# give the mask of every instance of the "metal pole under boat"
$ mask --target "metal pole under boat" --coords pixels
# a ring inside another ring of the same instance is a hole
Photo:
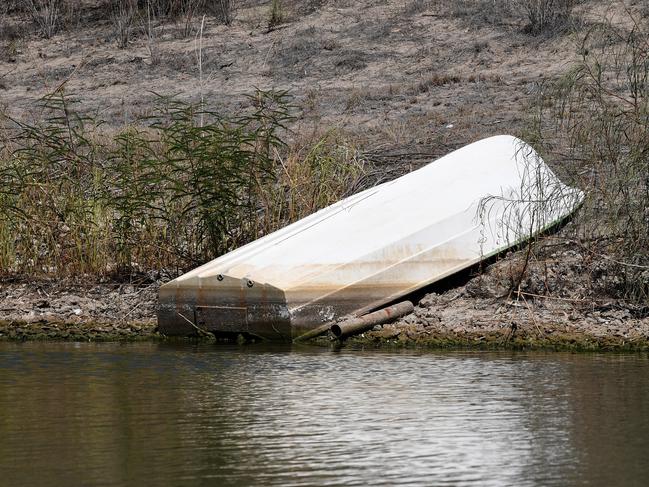
[[[353,318],[344,322],[335,324],[330,327],[331,331],[336,338],[342,339],[355,334],[361,333],[370,329],[379,324],[386,323],[397,318],[411,313],[414,309],[413,303],[409,301],[404,301],[357,318]]]

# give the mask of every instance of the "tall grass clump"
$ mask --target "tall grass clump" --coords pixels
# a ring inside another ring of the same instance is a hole
[[[534,36],[565,32],[573,17],[573,11],[579,0],[456,0],[452,2],[438,2],[437,5],[454,17],[463,18],[473,26],[484,23],[496,26],[519,26],[523,32]],[[425,9],[432,2],[414,1],[408,6],[406,11],[416,11]]]
[[[143,21],[152,17],[158,20],[176,21],[181,19],[184,23],[184,30],[185,34],[190,35],[194,21],[197,16],[206,15],[211,17],[218,22],[228,25],[234,20],[236,12],[236,6],[234,0],[118,0],[122,3],[130,3],[139,14],[139,16]]]
[[[118,47],[123,49],[127,47],[131,39],[137,23],[138,8],[136,0],[119,0],[114,3],[112,8],[111,17],[117,41]]]
[[[139,0],[140,3],[148,3],[155,11],[158,16],[172,17],[173,18],[189,14],[208,14],[213,15],[225,22],[228,23],[232,20],[235,8],[234,0]]]
[[[565,161],[559,169],[574,183],[586,190],[587,198],[580,218],[578,239],[585,247],[593,285],[608,293],[633,300],[644,301],[649,297],[649,136],[649,26],[628,12],[628,28],[606,23],[594,26],[586,33],[580,47],[581,59],[561,80],[545,87],[538,103],[537,140],[546,153],[553,153],[553,158]]]
[[[226,116],[201,104],[191,104],[168,98],[157,98],[149,116],[123,127],[110,127],[103,121],[78,114],[75,100],[60,90],[44,99],[37,122],[3,118],[0,151],[0,274],[107,276],[121,278],[153,270],[164,270],[173,275],[211,259],[322,208],[357,190],[363,169],[362,159],[340,134],[334,132],[304,138],[290,132],[285,128],[293,116],[287,93],[259,91],[248,97],[248,107],[235,116]]]
[[[36,25],[41,35],[48,39],[53,36],[60,26],[68,6],[65,0],[20,0],[22,8],[27,11]]]
[[[156,104],[153,116],[121,129],[106,129],[101,121],[81,116],[75,112],[73,100],[60,92],[44,99],[42,121],[32,123],[11,119],[5,120],[0,162],[0,269],[3,273],[120,274],[146,269],[185,268],[213,257],[255,238],[260,230],[257,213],[263,212],[259,193],[276,178],[273,154],[285,147],[280,135],[290,115],[285,93],[259,92],[250,98],[250,108],[236,117],[227,117],[191,104],[161,98]]]
[[[46,268],[51,262],[57,262],[64,266],[73,261],[82,270],[92,265],[97,242],[91,240],[102,237],[93,231],[91,214],[102,210],[94,205],[98,198],[95,176],[97,146],[88,138],[93,131],[89,126],[92,122],[69,111],[69,100],[52,97],[44,100],[43,109],[52,114],[45,122],[32,125],[16,121],[14,135],[5,141],[0,169],[0,182],[2,186],[0,234],[9,239],[4,241],[2,254],[15,256],[14,264],[20,264],[24,269],[30,271],[37,267]],[[72,225],[77,229],[73,238],[67,238]],[[89,249],[80,254],[80,249]]]
[[[277,166],[276,183],[266,187],[263,194],[266,210],[264,221],[265,232],[274,230],[308,215],[362,189],[365,172],[365,162],[360,152],[338,131],[333,130],[325,133],[303,137],[289,145],[284,154],[276,153]]]
[[[281,24],[285,21],[285,14],[281,0],[272,0],[271,3],[268,24],[268,28],[272,29]]]
[[[154,30],[164,22],[182,22],[182,34],[186,37],[195,33],[198,16],[207,15],[219,22],[228,25],[232,23],[236,12],[234,0],[117,0],[110,3],[112,24],[119,48],[127,47],[132,38],[144,32],[151,42],[154,35]]]

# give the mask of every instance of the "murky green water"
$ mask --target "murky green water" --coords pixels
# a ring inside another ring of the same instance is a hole
[[[265,346],[241,346],[140,344],[0,343],[0,485],[345,485],[542,485],[647,485],[649,477],[649,360],[646,355],[596,355],[497,353],[445,353],[334,351],[312,348],[269,348]]]

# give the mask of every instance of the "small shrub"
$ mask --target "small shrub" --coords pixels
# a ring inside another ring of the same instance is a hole
[[[429,0],[410,0],[405,4],[404,9],[405,13],[411,15],[417,14],[422,12],[430,8],[432,2]]]
[[[60,25],[67,6],[64,0],[21,0],[23,7],[30,15],[37,26],[39,31],[45,38],[49,38],[56,33]]]
[[[351,50],[352,51],[343,52],[334,63],[335,67],[341,71],[350,72],[364,69],[367,65],[367,55],[363,51]]]
[[[462,79],[460,76],[452,74],[438,74],[436,73],[427,78],[422,79],[409,90],[411,94],[415,95],[428,92],[432,89],[430,88],[448,85],[461,83]]]
[[[138,11],[137,0],[118,0],[115,4],[112,19],[118,46],[121,48],[126,48],[131,40],[133,31],[136,21],[136,16]]]
[[[211,15],[220,21],[228,25],[233,21],[235,12],[234,0],[147,0],[156,17],[164,17],[172,19],[183,18],[192,20],[196,15],[205,14]],[[140,7],[144,8],[144,4]]]
[[[219,20],[226,25],[230,25],[234,19],[235,13],[235,8],[233,0],[217,0],[210,4],[211,13]]]
[[[578,0],[457,0],[453,2],[440,3],[442,11],[455,18],[462,19],[466,22],[470,23],[473,28],[483,23],[493,25],[509,25],[516,23],[525,22],[524,31],[534,35],[555,31],[559,32],[569,19]]]
[[[14,42],[20,38],[20,30],[18,26],[10,22],[4,18],[0,18],[0,41],[5,41],[9,44]]]
[[[555,29],[560,26],[564,25],[566,21],[570,16],[577,0],[515,0],[525,13],[529,22],[527,29],[530,33],[536,34]]]

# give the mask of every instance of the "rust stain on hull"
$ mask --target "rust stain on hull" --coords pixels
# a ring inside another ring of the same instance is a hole
[[[223,276],[222,280],[216,279],[205,282],[198,280],[181,286],[167,285],[161,287],[159,295],[158,318],[159,329],[162,334],[189,336],[204,331],[219,334],[248,333],[268,339],[277,340],[291,340],[291,333],[286,302],[281,291],[261,283],[249,288],[247,282]]]
[[[332,266],[319,266],[318,279],[284,292],[262,283],[255,283],[249,288],[246,281],[223,276],[223,280],[212,279],[170,289],[161,288],[158,316],[161,332],[171,335],[198,333],[197,329],[219,333],[248,333],[268,339],[289,340],[323,324],[341,317],[371,309],[434,281],[430,276],[437,276],[441,279],[449,269],[465,268],[467,260],[448,259],[449,252],[444,249],[442,259],[418,255],[406,262],[400,261],[362,262]],[[342,287],[340,279],[336,284],[334,276],[342,275],[366,276]],[[191,319],[196,327],[187,322],[187,318]],[[416,275],[419,280],[411,280]]]

